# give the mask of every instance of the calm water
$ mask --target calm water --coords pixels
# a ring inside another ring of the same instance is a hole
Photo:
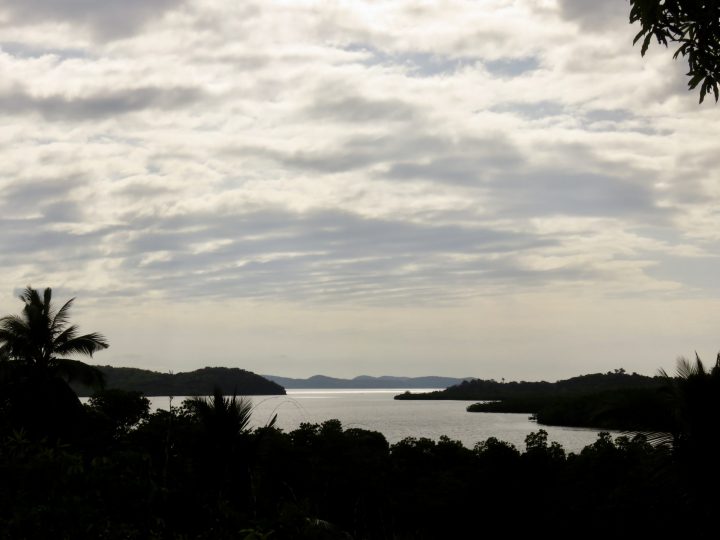
[[[542,429],[548,432],[550,440],[559,442],[566,450],[576,452],[597,439],[598,430],[543,426],[529,420],[526,414],[492,413],[468,413],[465,409],[472,401],[397,401],[392,398],[406,389],[380,390],[287,390],[287,396],[251,396],[254,405],[253,426],[264,425],[277,413],[277,426],[285,431],[295,430],[302,422],[319,423],[332,418],[338,418],[345,428],[352,427],[380,431],[391,444],[407,437],[425,437],[437,440],[442,435],[461,441],[466,447],[472,447],[476,442],[493,437],[512,443],[520,449],[524,449],[524,439],[528,433]],[[167,397],[150,397],[153,409],[167,409],[170,401]],[[184,398],[177,397],[173,399],[173,406],[179,406]],[[412,393],[432,390],[413,389]]]

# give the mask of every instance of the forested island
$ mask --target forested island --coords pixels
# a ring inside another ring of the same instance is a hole
[[[526,413],[534,416],[540,424],[598,428],[603,429],[665,431],[671,428],[672,414],[667,397],[668,389],[668,379],[660,376],[650,377],[635,373],[627,374],[622,368],[611,372],[584,375],[554,382],[504,382],[477,379],[463,382],[440,391],[425,393],[405,393],[394,397],[400,400],[475,400],[483,402],[472,404],[466,409],[470,412],[493,412]]]
[[[280,385],[252,372],[237,368],[215,367],[207,367],[189,372],[163,373],[128,367],[94,366],[103,377],[107,388],[128,391],[140,392],[146,396],[182,396],[211,395],[215,388],[220,388],[225,394],[250,395],[286,395],[285,389]],[[91,386],[83,385],[78,381],[70,384],[79,396],[88,397],[95,391]]]

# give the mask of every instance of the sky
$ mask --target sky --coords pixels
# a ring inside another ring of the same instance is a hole
[[[696,351],[711,364],[720,348],[720,109],[711,98],[699,106],[697,92],[687,91],[686,62],[672,60],[673,51],[653,44],[644,59],[631,41],[639,28],[629,25],[627,0],[341,1],[124,0],[0,0],[0,313],[19,313],[21,289],[52,287],[56,303],[75,296],[74,319],[83,331],[101,331],[111,343],[92,363],[179,372],[212,365],[286,376],[439,375],[517,380],[551,380],[619,368],[651,375]]]

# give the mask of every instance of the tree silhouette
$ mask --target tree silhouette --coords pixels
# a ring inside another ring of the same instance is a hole
[[[225,446],[234,446],[240,436],[247,432],[253,407],[249,400],[235,395],[229,398],[224,397],[220,388],[216,387],[213,392],[213,396],[208,398],[197,397],[186,400],[184,404],[193,414],[201,424],[212,442]]]
[[[718,354],[715,366],[708,371],[696,353],[695,363],[683,358],[678,359],[676,376],[671,378],[668,374],[661,370],[661,374],[671,382],[670,398],[674,415],[674,429],[672,435],[673,452],[687,484],[689,500],[693,500],[700,516],[703,512],[708,519],[714,517],[720,500],[718,489],[720,482],[720,464],[717,459],[717,453],[720,442],[720,427],[718,423],[720,416],[720,354]],[[671,437],[666,437],[665,441],[669,442]]]
[[[215,386],[212,397],[196,397],[185,400],[183,404],[199,424],[202,431],[200,445],[197,449],[198,469],[202,478],[201,483],[205,489],[216,494],[216,505],[227,495],[240,505],[251,504],[255,499],[251,468],[258,441],[251,437],[250,422],[253,409],[252,401],[244,397],[238,398],[235,393],[230,397],[224,397],[221,388]],[[274,424],[274,418],[268,426]]]
[[[20,296],[24,306],[21,315],[10,315],[0,318],[0,395],[4,412],[10,420],[10,427],[24,429],[37,438],[46,437],[72,439],[82,435],[85,413],[77,396],[69,386],[70,381],[76,380],[86,385],[103,386],[102,374],[98,369],[67,356],[81,355],[91,357],[95,352],[109,347],[106,339],[99,333],[79,335],[77,326],[69,324],[69,312],[74,299],[69,300],[59,309],[55,310],[52,304],[52,290],[46,287],[41,298],[38,291],[28,286]]]
[[[77,325],[69,325],[69,311],[75,299],[68,300],[57,312],[52,305],[52,289],[46,288],[41,299],[39,292],[28,286],[20,296],[24,304],[21,316],[10,315],[0,318],[0,358],[5,357],[6,361],[17,362],[16,367],[23,375],[33,378],[61,377],[68,381],[76,380],[84,384],[102,386],[104,382],[102,374],[99,370],[80,361],[68,358],[66,356],[81,355],[92,357],[95,352],[109,347],[104,336],[98,333],[79,335]]]
[[[694,363],[680,357],[677,362],[676,376],[672,377],[661,369],[660,375],[666,377],[670,384],[670,397],[673,413],[674,430],[672,443],[680,452],[696,455],[716,451],[720,440],[720,430],[717,423],[720,412],[720,352],[717,357],[715,366],[708,371],[697,354]]]
[[[674,54],[674,58],[680,56],[687,57],[689,67],[688,78],[688,86],[691,90],[700,85],[700,102],[702,103],[706,94],[713,92],[716,103],[719,97],[720,71],[720,3],[716,0],[703,1],[693,0],[630,0],[631,9],[629,18],[631,23],[640,22],[641,28],[634,40],[634,44],[642,38],[641,54],[644,56],[653,37],[660,43],[667,47],[669,43],[678,43],[679,47]]]

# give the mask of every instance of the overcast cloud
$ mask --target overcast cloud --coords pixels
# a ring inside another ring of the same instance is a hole
[[[107,333],[112,346],[97,362],[180,371],[214,363],[285,375],[435,374],[548,379],[619,367],[649,373],[696,349],[706,356],[715,355],[720,289],[716,282],[720,236],[720,108],[687,91],[682,61],[672,62],[672,51],[653,46],[644,59],[631,42],[636,30],[627,23],[629,6],[624,0],[510,0],[418,2],[299,2],[30,0],[0,3],[0,252],[2,312],[18,311],[17,288],[54,286],[57,295],[76,295],[82,327]]]

